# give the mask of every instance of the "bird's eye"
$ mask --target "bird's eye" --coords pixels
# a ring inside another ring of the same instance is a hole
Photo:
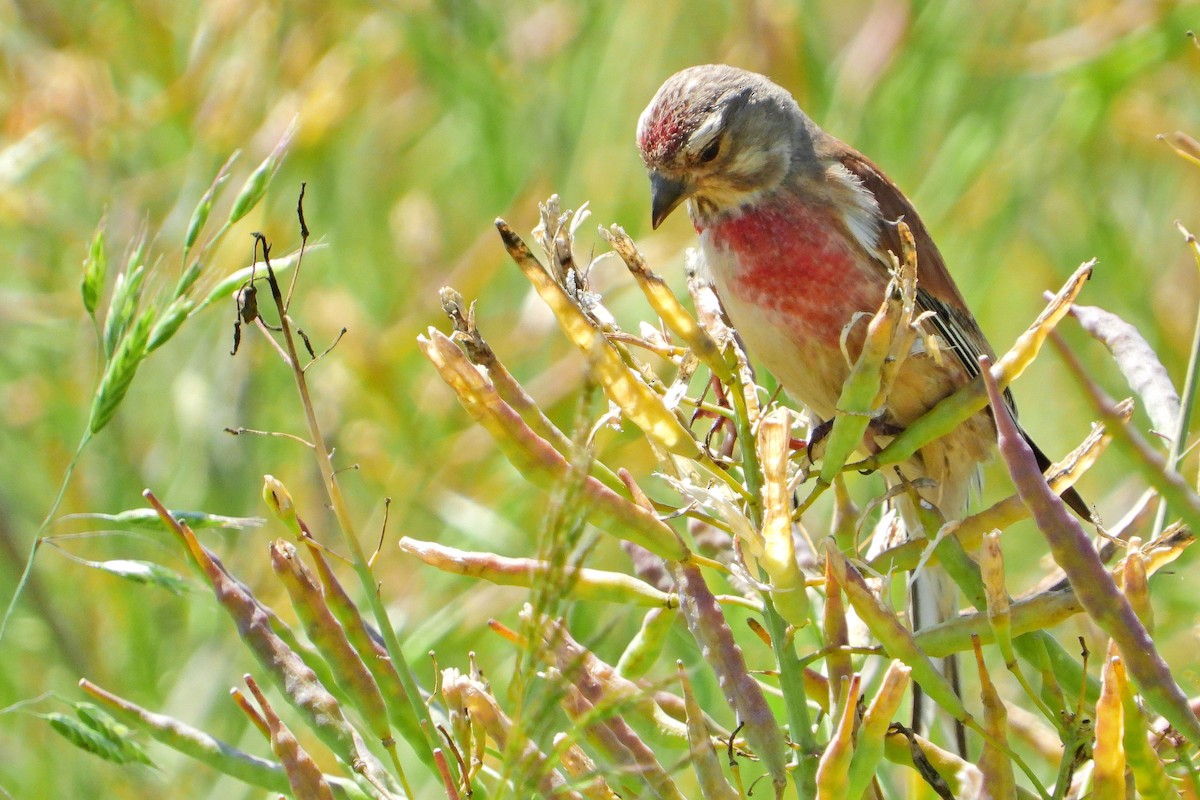
[[[698,163],[705,164],[712,162],[719,154],[721,147],[722,137],[716,137],[709,143],[699,155],[698,159]]]

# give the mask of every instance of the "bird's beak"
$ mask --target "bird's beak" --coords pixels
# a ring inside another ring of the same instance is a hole
[[[657,229],[660,225],[670,214],[676,208],[689,196],[691,188],[686,180],[671,178],[659,171],[651,169],[649,173],[651,187],[652,213],[652,228]]]

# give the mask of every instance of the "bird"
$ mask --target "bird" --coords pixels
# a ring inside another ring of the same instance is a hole
[[[684,202],[699,240],[700,272],[712,285],[749,355],[773,374],[788,394],[823,422],[831,421],[851,366],[842,344],[855,357],[867,327],[861,318],[878,310],[889,282],[892,255],[901,256],[900,220],[907,225],[916,243],[917,305],[942,355],[917,349],[904,361],[875,430],[895,434],[980,373],[979,357],[996,356],[946,267],[943,257],[912,203],[888,176],[864,155],[820,128],[801,108],[789,92],[763,75],[726,65],[700,65],[679,71],[664,82],[638,120],[637,145],[650,179],[652,226],[656,229]],[[921,486],[921,499],[936,506],[947,520],[963,518],[979,468],[996,450],[996,434],[990,411],[984,409],[898,466],[903,479]],[[1087,506],[1071,488],[1063,498],[1087,520]],[[925,627],[944,615],[935,609],[921,620],[914,609],[912,627]],[[1051,461],[1034,445],[1043,470]]]

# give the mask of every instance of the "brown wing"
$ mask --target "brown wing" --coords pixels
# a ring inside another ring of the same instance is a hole
[[[875,198],[884,221],[880,228],[880,249],[900,255],[902,245],[895,222],[902,220],[907,224],[916,242],[919,292],[922,305],[935,312],[941,321],[937,326],[971,375],[978,375],[978,356],[995,355],[967,307],[965,301],[949,273],[940,253],[912,204],[886,175],[863,155],[850,149],[842,155],[841,162]]]
[[[966,305],[965,301],[945,266],[944,260],[912,204],[886,175],[863,155],[847,147],[840,159],[844,167],[861,181],[863,187],[873,194],[878,204],[884,222],[880,227],[880,244],[882,248],[896,254],[901,253],[901,242],[895,222],[901,219],[907,224],[916,241],[918,274],[918,302],[925,310],[934,311],[932,322],[936,331],[948,344],[969,375],[973,377],[979,374],[979,357],[985,354],[995,359],[995,354]],[[1090,519],[1090,513],[1086,503],[1072,487],[1061,496],[1084,520]],[[1039,466],[1043,471],[1051,465],[1051,461],[1022,427],[1021,432],[1036,456]],[[1015,419],[1016,407],[1011,392],[1006,389],[1004,395],[1007,404]]]

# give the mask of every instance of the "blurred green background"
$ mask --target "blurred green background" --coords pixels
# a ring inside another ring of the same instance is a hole
[[[646,181],[632,141],[637,115],[665,77],[690,64],[723,61],[764,72],[791,90],[815,121],[870,155],[912,196],[991,341],[1003,350],[1079,262],[1096,257],[1100,266],[1083,297],[1136,323],[1180,382],[1197,306],[1197,270],[1172,221],[1200,229],[1200,176],[1154,137],[1177,129],[1200,135],[1200,52],[1184,32],[1200,25],[1200,4],[1146,2],[781,2],[487,2],[290,3],[237,0],[68,3],[19,0],[0,5],[0,597],[6,602],[84,426],[97,368],[95,335],[79,300],[80,265],[98,219],[107,214],[110,263],[118,264],[138,230],[148,229],[157,286],[176,280],[188,216],[223,160],[240,147],[231,195],[296,115],[300,130],[265,202],[226,239],[206,279],[250,263],[252,230],[266,231],[280,254],[296,245],[295,194],[306,180],[308,225],[329,246],[309,256],[294,313],[320,351],[344,325],[350,333],[309,376],[340,467],[361,532],[376,536],[386,495],[393,499],[389,535],[377,568],[410,654],[429,683],[428,649],[458,666],[473,649],[490,675],[502,675],[511,650],[482,626],[489,615],[511,620],[524,594],[446,577],[407,561],[394,545],[402,534],[512,555],[527,554],[547,506],[472,424],[416,350],[415,336],[442,321],[436,289],[448,283],[479,302],[480,327],[503,359],[564,426],[570,426],[582,365],[504,254],[491,224],[498,214],[526,233],[536,221],[536,202],[557,191],[570,208],[588,200],[596,222],[622,224],[637,238],[654,267],[682,287],[682,251],[694,238],[683,215],[651,234]],[[301,432],[302,419],[289,377],[257,335],[231,360],[232,302],[189,324],[145,364],[116,419],[85,452],[61,512],[134,509],[149,486],[173,507],[242,515],[265,513],[258,495],[263,472],[282,478],[318,531],[330,523],[311,456],[288,440],[227,436],[225,426]],[[99,574],[45,549],[0,649],[0,708],[51,690],[73,697],[80,676],[264,753],[225,694],[254,663],[204,595],[181,599]],[[0,715],[0,797],[258,797],[158,748],[160,772],[116,767],[76,750],[27,713]],[[1050,453],[1061,454],[1086,434],[1091,415],[1051,352],[1015,388],[1026,425]],[[1189,693],[1200,689],[1194,658],[1197,594],[1185,584],[1192,554],[1155,581],[1162,643]],[[269,602],[287,605],[267,566],[265,542],[284,529],[210,535],[207,542]],[[186,569],[165,536],[88,538],[63,545],[86,559],[143,557]],[[1112,523],[1142,488],[1112,454],[1080,486]],[[613,659],[637,622],[622,610],[592,605],[572,612],[578,635],[607,632],[595,649]],[[594,277],[627,325],[649,314],[616,262],[604,262]],[[1128,391],[1100,346],[1067,332],[1114,395]],[[608,463],[651,469],[645,452],[620,435],[605,443]],[[1015,545],[1035,567],[1043,551],[1031,529]],[[1005,477],[990,469],[987,497],[1008,493]],[[596,558],[619,566],[621,554],[606,541]],[[579,251],[593,247],[588,224]],[[87,530],[63,523],[49,533]],[[33,708],[63,710],[50,699]]]

